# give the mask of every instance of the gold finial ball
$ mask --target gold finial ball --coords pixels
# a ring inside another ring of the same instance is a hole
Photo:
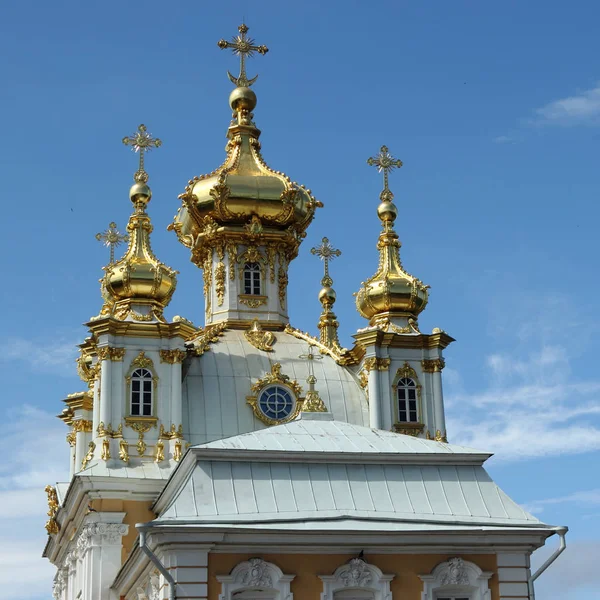
[[[393,202],[389,201],[384,201],[379,204],[377,212],[379,217],[381,221],[386,222],[392,222],[396,219],[398,212],[396,207]]]
[[[336,300],[336,293],[332,287],[326,286],[321,289],[319,293],[319,301],[324,305],[333,305]]]
[[[131,200],[135,205],[139,202],[146,204],[151,200],[152,194],[150,187],[143,181],[139,181],[134,184],[130,189],[129,195]]]
[[[231,108],[235,111],[245,109],[251,112],[256,107],[257,101],[257,95],[248,87],[237,87],[230,93],[229,101]]]

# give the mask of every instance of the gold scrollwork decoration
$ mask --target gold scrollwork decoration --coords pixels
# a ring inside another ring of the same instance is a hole
[[[274,425],[288,422],[296,418],[301,411],[304,400],[302,397],[302,388],[297,381],[292,379],[281,372],[282,367],[280,363],[274,363],[271,368],[271,372],[267,373],[254,384],[251,387],[252,394],[246,397],[247,404],[250,405],[256,417],[267,425]],[[258,398],[262,390],[266,387],[273,384],[279,384],[284,386],[294,393],[296,402],[294,410],[287,418],[279,420],[272,419],[263,414],[258,405]]]
[[[244,336],[249,343],[256,348],[263,351],[270,352],[274,351],[272,347],[276,340],[275,336],[272,332],[263,330],[258,320],[254,319],[250,328],[244,332]]]
[[[120,423],[117,429],[113,429],[111,424],[108,425],[108,427],[105,427],[104,422],[101,421],[97,428],[97,433],[99,437],[121,438],[123,434],[123,430],[122,423]]]
[[[159,438],[157,441],[155,448],[154,458],[154,462],[159,463],[165,460],[164,452],[164,442]]]
[[[59,503],[55,486],[47,485],[45,491],[47,495],[48,509],[47,515],[49,516],[49,520],[46,522],[45,527],[48,534],[51,535],[59,533],[60,527],[56,519],[59,508]]]
[[[88,452],[83,456],[81,468],[82,470],[86,468],[87,464],[93,459],[95,450],[96,448],[96,444],[92,441],[90,441],[88,445]]]
[[[226,328],[226,323],[225,321],[209,326],[202,330],[187,343],[191,346],[194,356],[200,356],[209,349],[211,344],[217,342]]]
[[[250,308],[257,308],[262,305],[266,304],[268,300],[268,296],[259,295],[239,294],[238,297],[238,301],[242,304],[246,305]]]
[[[108,461],[111,457],[110,448],[110,444],[109,440],[106,436],[102,442],[102,448],[100,458],[105,461]]]
[[[401,423],[397,423],[393,425],[394,432],[401,434],[417,437],[423,432],[424,428],[424,424],[418,423],[403,422]]]
[[[169,349],[165,350],[160,350],[159,353],[161,362],[170,364],[181,363],[185,358],[187,354],[184,350],[176,349]]]
[[[445,360],[442,358],[435,359],[425,359],[421,361],[422,368],[424,372],[431,373],[436,372],[440,372],[444,369],[445,365]]]
[[[225,264],[221,261],[216,264],[215,270],[215,290],[217,297],[217,302],[218,306],[222,306],[224,304],[224,300],[226,288],[225,284],[226,278],[226,271]]]
[[[138,433],[138,440],[136,445],[139,456],[143,456],[146,450],[147,446],[144,440],[144,434],[148,432],[152,427],[156,427],[157,419],[154,417],[142,417],[138,416],[136,417],[126,417],[125,419],[126,425]]]
[[[154,365],[153,360],[149,357],[146,356],[144,351],[141,351],[136,358],[132,361],[131,366],[136,367],[153,369]]]
[[[123,462],[127,464],[128,463],[130,459],[129,454],[129,444],[123,439],[121,439],[119,443],[119,457]]]
[[[87,433],[92,432],[93,426],[93,422],[90,420],[82,419],[78,419],[73,421],[73,431],[77,433],[83,432]]]
[[[159,438],[164,440],[179,439],[183,439],[183,427],[181,423],[177,428],[175,424],[171,424],[170,429],[166,431],[163,424],[161,424],[159,430]]]
[[[367,371],[371,371],[375,370],[380,371],[385,371],[389,369],[391,363],[391,359],[387,358],[374,357],[366,358],[363,364],[363,368]]]
[[[174,446],[173,457],[173,459],[177,462],[181,461],[182,455],[182,445],[181,440],[177,439]]]

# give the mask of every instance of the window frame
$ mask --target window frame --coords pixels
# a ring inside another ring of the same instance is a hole
[[[459,598],[464,597],[470,600],[491,600],[491,592],[489,588],[489,579],[493,576],[492,572],[482,570],[474,563],[464,560],[459,557],[453,557],[439,564],[428,575],[418,575],[423,582],[422,600],[440,600],[444,598]]]
[[[132,361],[125,376],[126,392],[126,421],[156,421],[158,407],[157,396],[159,379],[154,366],[152,359],[146,355],[142,350]],[[132,412],[132,395],[133,374],[139,370],[145,370],[151,374],[152,387],[151,392],[151,415],[146,415],[140,414],[135,416]]]
[[[263,296],[263,286],[262,284],[263,276],[261,264],[257,261],[247,261],[244,265],[242,272],[243,295],[248,296]]]
[[[242,600],[246,597],[254,599],[263,595],[266,600],[293,600],[293,594],[291,590],[291,583],[296,576],[283,573],[279,567],[272,563],[266,562],[262,558],[256,557],[239,563],[234,567],[229,575],[217,575],[216,579],[221,583],[221,592],[218,600]]]
[[[321,600],[336,600],[336,592],[344,592],[358,591],[371,593],[373,600],[392,600],[390,583],[396,575],[391,574],[387,575],[374,565],[370,564],[361,558],[354,558],[336,569],[332,576],[318,576],[323,582],[323,591],[321,595]],[[337,595],[338,600],[343,600],[343,596]]]

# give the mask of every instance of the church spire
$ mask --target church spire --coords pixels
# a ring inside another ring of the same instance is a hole
[[[329,262],[341,255],[341,251],[334,248],[327,237],[323,237],[320,245],[311,249],[311,254],[318,256],[324,262],[324,276],[321,281],[322,288],[319,293],[319,299],[323,308],[318,325],[320,332],[320,342],[325,346],[337,352],[343,351],[339,342],[338,331],[339,323],[333,310],[333,306],[336,300],[336,293],[332,286],[333,281],[329,273]]]
[[[152,137],[142,123],[134,135],[123,138],[123,143],[132,147],[135,152],[139,153],[139,166],[134,175],[134,184],[130,190],[130,198],[134,206],[134,211],[129,220],[127,227],[129,245],[124,256],[116,262],[111,259],[111,263],[105,267],[105,275],[101,282],[102,292],[105,302],[99,317],[108,316],[121,320],[146,321],[164,321],[163,310],[168,304],[176,288],[176,271],[158,261],[151,248],[150,235],[153,229],[150,219],[146,212],[146,207],[153,195],[147,183],[149,176],[145,169],[144,158],[145,152],[161,146],[161,140]]]
[[[361,315],[370,320],[370,324],[386,331],[390,330],[399,333],[418,333],[417,318],[428,302],[428,286],[405,271],[402,265],[399,252],[401,245],[397,234],[394,229],[394,223],[398,212],[393,200],[394,196],[389,187],[389,173],[402,165],[402,161],[393,157],[384,144],[376,156],[370,158],[366,161],[370,166],[374,166],[383,174],[384,186],[380,196],[381,202],[378,207],[378,216],[382,223],[382,228],[377,245],[379,252],[379,266],[377,272],[363,284],[356,296],[356,306]]]

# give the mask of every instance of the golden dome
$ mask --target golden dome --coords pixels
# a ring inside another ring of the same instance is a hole
[[[135,182],[130,191],[130,198],[134,206],[134,212],[131,216],[127,225],[128,239],[128,248],[121,259],[105,267],[105,275],[101,282],[101,289],[105,304],[102,314],[107,313],[118,319],[124,320],[129,318],[140,321],[163,320],[163,309],[168,305],[176,287],[177,280],[175,271],[158,260],[151,249],[150,238],[153,227],[145,208],[153,195],[147,183],[148,175],[143,168],[143,151],[160,145],[160,140],[152,139],[142,124],[138,129],[137,137],[124,139],[124,143],[129,143],[140,151],[140,167],[134,177]]]
[[[204,254],[218,243],[246,243],[249,236],[261,234],[263,240],[278,241],[290,260],[296,256],[300,242],[318,207],[322,206],[305,187],[294,182],[285,174],[269,167],[261,155],[260,132],[253,121],[253,111],[257,102],[256,94],[249,87],[256,78],[248,81],[242,60],[240,76],[236,78],[229,74],[230,79],[238,85],[231,93],[229,100],[233,118],[227,133],[226,157],[224,163],[209,174],[193,177],[179,197],[183,203],[169,229],[175,230],[180,241],[192,250],[192,261],[201,266]],[[218,47],[232,49],[242,56],[256,51],[264,55],[268,49],[263,46],[252,46],[253,41],[245,37],[248,28],[243,24],[239,29],[241,35],[230,43],[222,39]]]
[[[370,321],[371,326],[394,322],[409,325],[415,321],[428,302],[428,287],[422,281],[406,272],[402,265],[399,252],[401,244],[393,226],[397,215],[397,209],[393,202],[393,193],[388,189],[387,174],[392,168],[401,166],[401,162],[391,158],[387,148],[383,146],[378,157],[369,160],[369,164],[377,166],[380,171],[384,171],[384,189],[379,197],[382,201],[378,207],[378,215],[382,223],[383,229],[376,244],[380,254],[378,271],[363,284],[356,296],[356,305],[359,313]]]

